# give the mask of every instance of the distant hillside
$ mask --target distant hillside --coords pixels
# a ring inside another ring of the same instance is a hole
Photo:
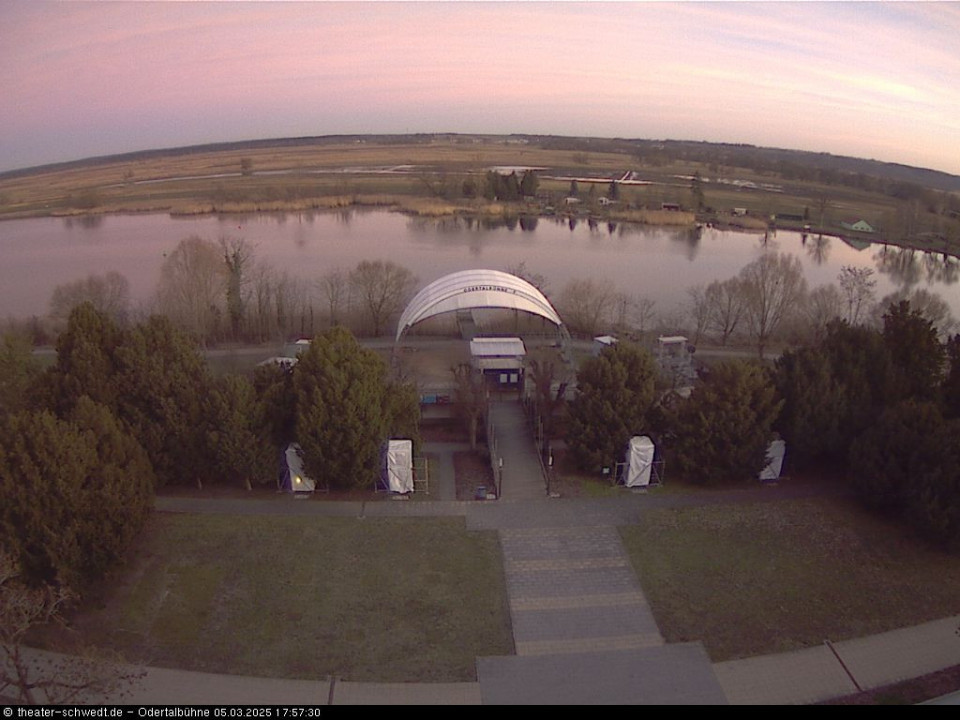
[[[890,182],[908,183],[943,191],[960,191],[960,176],[933,170],[853,157],[778,148],[759,147],[754,145],[671,140],[582,138],[550,136],[516,136],[539,142],[542,146],[558,149],[605,152],[628,152],[641,157],[644,161],[671,160],[676,159],[728,167],[740,167],[780,174],[787,179],[811,179],[805,171],[814,170],[827,171],[823,182],[831,182],[829,175],[862,175]]]
[[[870,178],[879,179],[884,185],[903,183],[948,192],[960,192],[960,176],[933,170],[892,163],[838,155],[738,144],[669,140],[576,137],[517,134],[504,136],[445,133],[431,134],[383,135],[338,135],[229,142],[174,148],[148,150],[86,159],[0,173],[0,178],[12,178],[44,171],[55,171],[109,163],[127,162],[180,155],[221,151],[238,151],[302,145],[319,145],[352,142],[421,144],[437,139],[519,139],[548,148],[628,154],[647,164],[682,160],[720,167],[740,167],[779,175],[782,179],[813,180],[831,184],[856,185],[870,189]]]

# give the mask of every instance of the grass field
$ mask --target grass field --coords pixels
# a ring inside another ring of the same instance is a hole
[[[466,532],[462,519],[399,519],[156,514],[129,562],[73,620],[82,640],[122,651],[127,658],[158,666],[269,677],[322,678],[330,675],[354,681],[405,682],[472,681],[477,656],[512,654],[513,645],[497,534]],[[844,499],[824,497],[644,511],[641,524],[621,528],[621,534],[663,636],[669,642],[703,641],[713,661],[786,651],[876,633],[960,613],[960,557],[945,555]]]
[[[156,514],[127,568],[75,623],[86,641],[107,645],[148,664],[204,671],[306,679],[332,676],[355,681],[433,682],[474,680],[476,656],[512,654],[513,646],[497,534],[466,532],[462,519],[397,519]]]
[[[641,525],[622,528],[623,540],[664,637],[670,642],[702,640],[714,661],[792,650],[904,627],[960,613],[960,558],[941,553],[909,535],[906,530],[863,511],[850,500],[821,498],[748,504],[646,511]]]

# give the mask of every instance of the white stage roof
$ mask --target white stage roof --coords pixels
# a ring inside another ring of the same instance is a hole
[[[405,331],[418,322],[437,315],[460,310],[486,308],[515,309],[543,317],[558,326],[563,326],[560,317],[545,296],[535,287],[523,279],[502,271],[477,269],[456,272],[440,278],[421,289],[404,310],[397,327],[396,340],[400,338]]]

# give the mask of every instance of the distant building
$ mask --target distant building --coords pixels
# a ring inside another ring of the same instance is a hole
[[[860,219],[856,220],[841,221],[840,225],[844,229],[867,233],[874,233],[874,228],[864,220]]]
[[[599,356],[603,349],[614,345],[618,342],[618,338],[608,335],[593,337],[592,355]]]
[[[779,213],[775,215],[775,221],[794,223],[800,223],[804,222],[804,216],[797,214]]]

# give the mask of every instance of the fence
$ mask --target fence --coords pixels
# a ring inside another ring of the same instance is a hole
[[[551,491],[552,467],[552,449],[544,433],[543,420],[536,401],[526,397],[520,397],[528,421],[531,425],[534,435],[534,446],[545,487],[545,491],[548,497]]]
[[[493,479],[494,483],[496,498],[499,499],[502,495],[502,457],[499,455],[496,435],[488,403],[485,411],[486,429],[486,435]]]

